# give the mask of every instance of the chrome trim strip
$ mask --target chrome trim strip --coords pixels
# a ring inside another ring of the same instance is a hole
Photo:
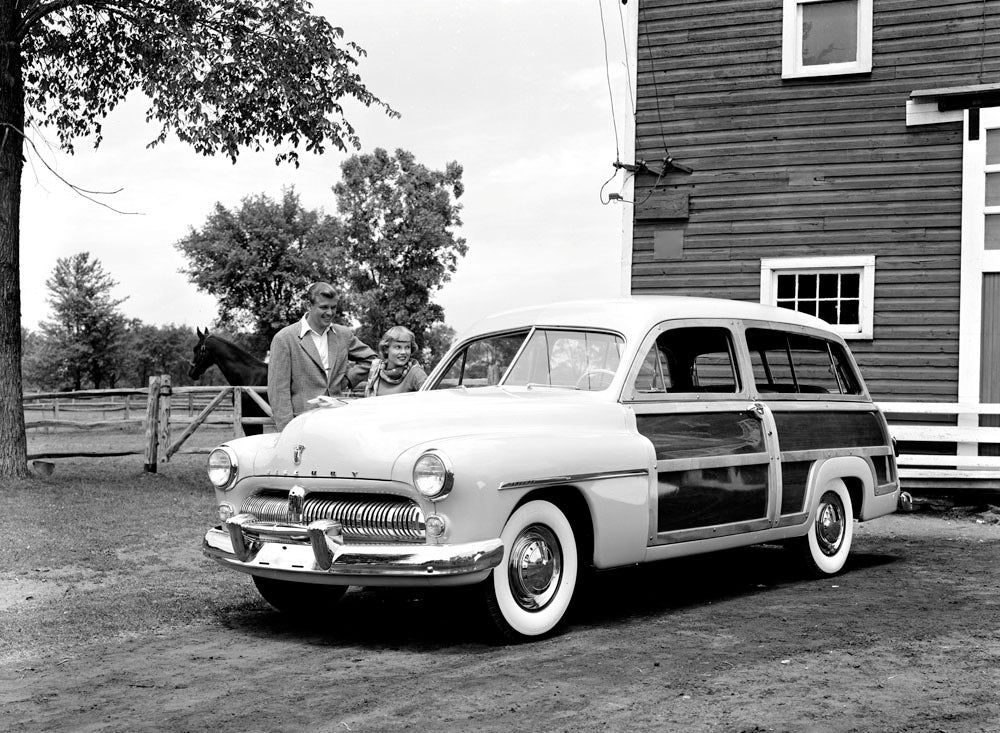
[[[793,514],[782,515],[777,523],[777,527],[783,527],[799,525],[805,522],[808,518],[808,512],[797,512]]]
[[[876,484],[874,488],[874,495],[879,496],[891,494],[899,489],[899,483],[894,481],[886,484]]]
[[[668,459],[661,459],[657,461],[657,472],[669,472],[749,465],[768,464],[771,456],[765,452],[755,453]]]
[[[853,447],[833,449],[813,449],[794,451],[781,451],[781,461],[786,462],[794,462],[827,459],[836,457],[873,456],[892,455],[892,446],[867,446],[863,447]]]
[[[771,528],[772,524],[769,518],[764,518],[731,524],[671,531],[657,534],[653,543],[655,545],[675,543],[714,538],[760,531]]]
[[[309,582],[309,577],[320,578],[339,576],[361,579],[366,577],[427,578],[464,575],[487,571],[499,565],[503,556],[503,544],[500,538],[478,542],[452,545],[409,545],[405,546],[369,545],[341,545],[332,550],[329,570],[323,570],[316,561],[312,544],[296,544],[264,543],[254,557],[242,562],[236,555],[228,532],[220,527],[209,529],[204,538],[202,549],[205,555],[229,567],[253,574],[257,571],[270,576]]]
[[[502,482],[498,490],[523,489],[531,489],[545,487],[567,483],[595,481],[642,476],[648,476],[649,472],[647,469],[629,469],[627,470],[555,476],[517,481]]]

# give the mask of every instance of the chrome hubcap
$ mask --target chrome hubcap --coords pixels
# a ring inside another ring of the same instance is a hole
[[[507,569],[510,588],[515,602],[523,609],[533,611],[541,610],[551,601],[559,586],[562,570],[561,549],[558,540],[550,529],[541,525],[531,525],[523,530],[512,544]]]
[[[815,528],[815,532],[819,548],[824,555],[829,556],[835,555],[841,547],[844,537],[846,525],[843,505],[838,496],[832,492],[827,492],[822,498],[818,507]]]

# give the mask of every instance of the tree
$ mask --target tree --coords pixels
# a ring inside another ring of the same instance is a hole
[[[455,201],[463,195],[462,168],[457,162],[449,162],[443,171],[434,171],[416,162],[413,153],[400,149],[391,157],[384,149],[378,148],[371,154],[353,156],[342,163],[342,181],[334,186],[338,209],[342,217],[343,241],[355,315],[361,324],[358,336],[367,343],[375,344],[388,327],[399,324],[411,328],[420,343],[433,323],[443,320],[443,308],[431,301],[431,295],[450,279],[459,259],[468,250],[464,238],[456,237],[453,230],[462,224],[459,214],[462,206]]]
[[[176,245],[188,259],[189,267],[184,271],[198,288],[216,297],[219,304],[219,326],[232,329],[248,327],[268,343],[278,329],[301,317],[303,310],[303,294],[309,283],[322,280],[339,286],[342,253],[337,243],[339,226],[336,220],[318,211],[305,210],[293,189],[285,189],[280,203],[263,194],[244,198],[239,210],[231,211],[218,202],[201,230],[194,229]],[[347,309],[346,296],[339,316]]]
[[[40,123],[55,130],[60,146],[71,153],[75,139],[91,135],[99,145],[103,118],[135,89],[149,100],[147,119],[160,125],[153,145],[164,141],[171,132],[203,155],[222,153],[235,160],[241,148],[275,146],[277,160],[297,161],[297,147],[320,153],[328,145],[359,148],[358,137],[344,115],[343,99],[351,98],[396,114],[365,87],[354,69],[364,50],[343,38],[343,31],[312,13],[309,0],[0,0],[0,477],[28,475],[22,400],[19,259],[20,184],[25,152],[25,128]]]
[[[456,333],[454,329],[442,322],[433,324],[425,333],[424,340],[420,344],[422,352],[421,358],[425,369],[429,372],[443,357],[454,341]]]
[[[172,386],[187,385],[193,383],[188,376],[196,338],[191,328],[172,324],[164,326],[147,324],[138,319],[130,319],[126,324],[125,338],[126,348],[120,371],[119,386],[147,387],[150,376],[170,374]]]
[[[46,282],[53,319],[40,324],[46,343],[45,348],[48,364],[61,386],[82,389],[86,378],[95,389],[115,385],[123,353],[125,329],[125,318],[117,308],[124,300],[111,298],[111,290],[117,284],[105,271],[100,262],[85,252],[65,258],[59,258],[51,276]]]

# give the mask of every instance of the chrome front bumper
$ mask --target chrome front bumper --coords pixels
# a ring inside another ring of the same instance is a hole
[[[344,544],[340,524],[330,520],[318,520],[307,525],[258,521],[253,515],[241,514],[230,518],[224,525],[209,529],[204,538],[203,553],[228,567],[251,574],[302,582],[363,585],[458,585],[475,583],[485,578],[491,569],[500,564],[503,554],[503,545],[500,539],[454,545]]]

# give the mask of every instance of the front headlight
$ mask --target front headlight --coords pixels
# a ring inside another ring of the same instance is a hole
[[[223,446],[213,450],[209,456],[207,470],[209,480],[217,489],[226,490],[232,487],[238,474],[238,462],[235,454],[229,447]]]
[[[416,461],[413,471],[413,484],[420,493],[428,498],[437,499],[444,498],[451,490],[454,478],[450,463],[444,455],[436,450],[425,453]]]

